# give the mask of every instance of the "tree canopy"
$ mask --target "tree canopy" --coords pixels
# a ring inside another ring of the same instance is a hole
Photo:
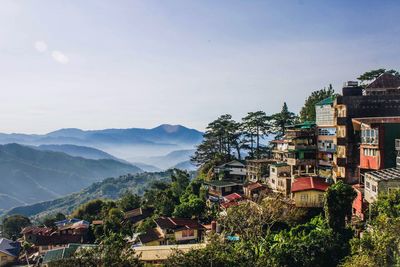
[[[333,97],[335,96],[335,92],[331,84],[329,84],[328,87],[325,87],[322,89],[312,92],[310,96],[306,99],[305,103],[300,112],[300,119],[302,122],[307,121],[315,121],[316,119],[316,114],[315,105],[319,102],[329,97]]]

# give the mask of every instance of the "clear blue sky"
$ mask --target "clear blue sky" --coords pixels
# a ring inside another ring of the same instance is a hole
[[[86,129],[142,127],[152,127],[162,123],[182,124],[191,127],[201,129],[220,114],[229,113],[239,120],[248,111],[263,110],[269,113],[278,112],[285,100],[293,111],[298,112],[308,93],[332,83],[338,91],[344,81],[354,79],[363,71],[382,67],[400,69],[400,1],[316,1],[196,0],[158,0],[127,1],[119,0],[70,0],[66,1],[4,0],[0,4],[0,132],[44,133],[58,128],[75,127]]]

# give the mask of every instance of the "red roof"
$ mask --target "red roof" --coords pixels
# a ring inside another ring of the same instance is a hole
[[[291,191],[294,192],[304,191],[311,190],[326,191],[329,186],[329,184],[325,182],[325,179],[314,177],[300,177],[302,178],[298,178],[293,182]]]
[[[253,183],[246,186],[247,189],[251,191],[259,189],[261,189],[265,188],[265,186],[257,182],[255,183]]]
[[[242,199],[242,196],[237,193],[234,193],[230,194],[226,196],[224,196],[224,200],[227,202],[230,202]]]
[[[176,230],[184,228],[189,229],[201,229],[205,228],[196,220],[192,219],[177,218],[165,217],[160,217],[155,220],[156,223],[160,228],[165,229],[172,229]]]
[[[52,228],[44,227],[29,226],[22,229],[21,234],[25,234],[40,235],[45,235],[49,236],[53,231],[53,229]]]

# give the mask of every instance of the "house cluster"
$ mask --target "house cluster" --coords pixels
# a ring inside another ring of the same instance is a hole
[[[239,201],[250,200],[270,192],[278,193],[291,200],[297,207],[318,208],[323,206],[324,194],[330,185],[340,180],[352,185],[358,194],[353,206],[354,215],[363,220],[365,212],[369,205],[378,199],[380,193],[386,193],[400,188],[400,78],[389,73],[384,73],[373,82],[366,87],[359,85],[358,82],[350,81],[345,83],[341,95],[328,97],[315,105],[316,117],[316,122],[308,121],[287,127],[283,137],[278,140],[271,141],[271,156],[265,159],[249,160],[244,162],[236,160],[219,166],[214,169],[216,179],[206,182],[210,202],[219,203],[222,210],[229,206],[235,205]],[[232,201],[228,200],[235,194],[239,195]]]

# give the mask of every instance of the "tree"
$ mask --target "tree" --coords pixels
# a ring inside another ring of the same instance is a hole
[[[173,213],[173,216],[181,218],[190,218],[195,217],[199,218],[200,216],[204,211],[206,207],[206,203],[204,199],[202,199],[197,196],[193,194],[187,194],[183,196],[182,195],[180,202],[181,202],[177,207],[176,205],[175,209]]]
[[[326,219],[327,217],[328,225],[336,232],[343,232],[346,226],[346,219],[351,222],[352,210],[352,204],[357,194],[353,188],[349,185],[340,181],[335,184],[329,187],[326,193],[325,198],[325,202],[324,206]]]
[[[273,128],[272,126],[272,132],[276,134],[276,139],[278,139],[285,135],[285,127],[292,124],[296,122],[296,117],[294,113],[289,111],[287,104],[284,102],[281,112],[275,114],[271,116]]]
[[[99,199],[95,199],[88,202],[82,205],[73,211],[71,215],[73,217],[79,218],[90,222],[94,220],[100,220],[107,214],[109,209],[116,206],[114,202],[112,201],[107,201]]]
[[[321,267],[335,267],[349,252],[350,248],[346,239],[342,238],[331,229],[322,218],[318,216],[313,219],[308,223],[294,227],[289,230],[282,231],[275,236],[269,250],[270,266],[281,266],[306,267],[310,266]]]
[[[129,191],[126,191],[120,198],[117,202],[117,206],[124,212],[132,210],[140,207],[141,203],[141,198],[140,196]]]
[[[205,134],[204,134],[202,143],[198,146],[192,160],[197,166],[207,167],[203,172],[206,172],[213,167],[221,163],[226,162],[235,158],[234,153],[235,149],[239,157],[240,153],[241,143],[239,139],[241,137],[239,124],[233,120],[231,115],[226,114],[219,117],[219,118],[208,124]]]
[[[8,217],[6,217],[3,221],[3,230],[4,234],[7,238],[14,239],[15,239],[21,236],[21,230],[26,227],[31,225],[31,222],[29,218],[21,215],[12,215]]]
[[[389,73],[396,76],[400,76],[400,73],[397,71],[393,69],[387,71],[386,69],[382,68],[379,69],[368,71],[358,77],[357,79],[361,81],[362,84],[367,85],[365,84],[371,81],[374,80],[384,73]]]
[[[248,143],[247,147],[249,148],[250,152],[250,157],[254,157],[258,159],[260,158],[262,154],[261,150],[260,139],[262,139],[268,135],[271,126],[270,123],[270,118],[262,111],[255,112],[249,112],[242,120],[242,125],[243,133]]]
[[[53,227],[55,226],[55,222],[64,220],[67,217],[62,213],[55,213],[57,214],[47,216],[43,219],[42,224],[47,227]]]
[[[329,97],[335,97],[335,93],[333,88],[331,84],[329,84],[327,88],[324,88],[320,90],[312,92],[310,96],[306,99],[305,103],[300,112],[300,119],[302,122],[307,121],[314,121],[316,120],[316,116],[315,105],[319,102]]]

